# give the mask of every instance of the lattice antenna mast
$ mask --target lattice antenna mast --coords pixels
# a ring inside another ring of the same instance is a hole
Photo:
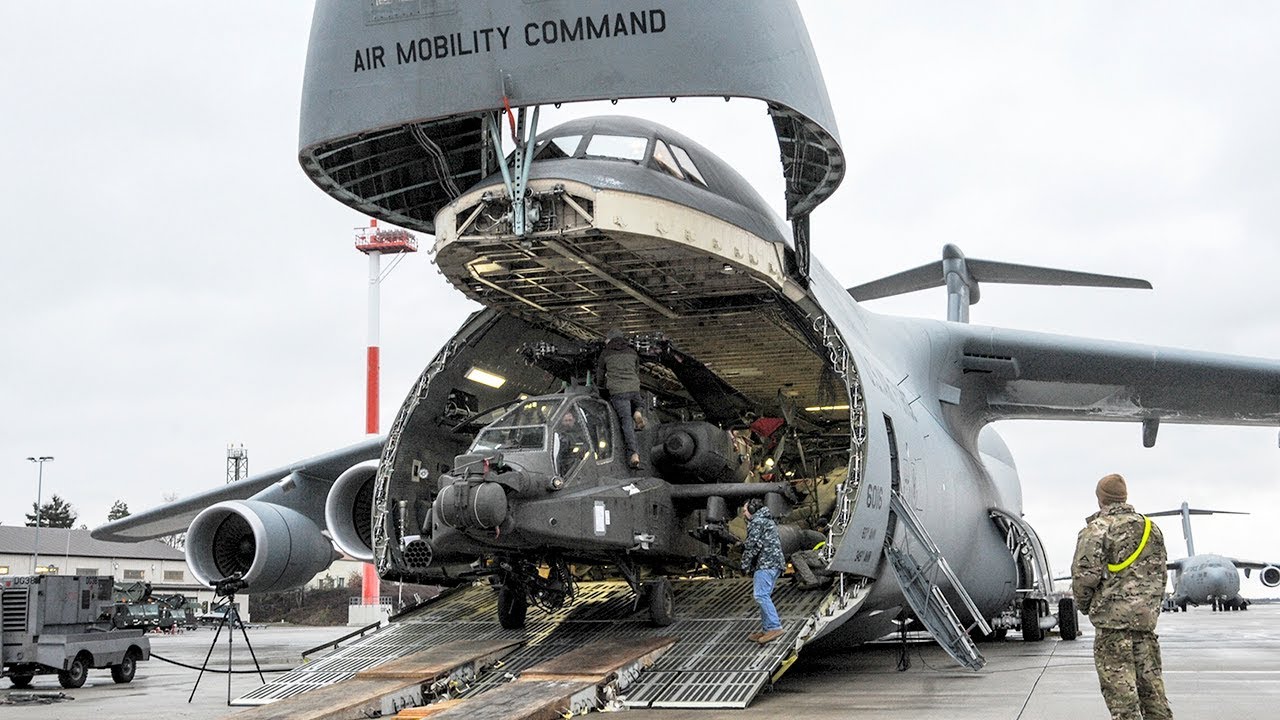
[[[229,444],[227,450],[226,482],[227,484],[248,478],[248,453],[242,444],[237,447]]]

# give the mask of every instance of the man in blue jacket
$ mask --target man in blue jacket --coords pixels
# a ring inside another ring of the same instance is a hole
[[[747,534],[744,542],[741,568],[743,572],[752,573],[754,578],[753,596],[760,608],[763,630],[747,637],[764,645],[784,635],[776,609],[771,598],[774,587],[785,566],[785,561],[776,524],[769,509],[761,499],[753,498],[742,507],[747,521]]]

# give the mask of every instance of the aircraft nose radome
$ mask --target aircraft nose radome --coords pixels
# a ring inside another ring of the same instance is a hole
[[[1214,594],[1221,594],[1226,592],[1230,587],[1230,583],[1231,577],[1234,573],[1224,568],[1213,568],[1209,574],[1209,580],[1214,589]]]

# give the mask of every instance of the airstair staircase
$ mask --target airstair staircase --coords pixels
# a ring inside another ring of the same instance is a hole
[[[960,664],[975,670],[982,668],[986,662],[943,593],[944,580],[959,598],[982,632],[990,633],[991,629],[919,519],[895,489],[891,494],[890,510],[907,533],[907,540],[897,547],[891,541],[886,543],[885,553],[893,568],[904,595],[916,616],[943,649]]]

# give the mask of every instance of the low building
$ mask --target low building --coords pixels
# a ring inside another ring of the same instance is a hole
[[[127,585],[140,581],[150,583],[153,594],[164,596],[179,594],[198,600],[203,611],[214,603],[215,593],[197,581],[190,572],[183,552],[157,540],[134,543],[114,543],[92,539],[88,530],[42,527],[39,531],[39,568],[35,564],[36,528],[23,526],[0,526],[0,576],[46,574],[71,575],[112,575],[117,583]],[[249,620],[247,603],[237,597],[238,608],[245,621]]]
[[[214,592],[197,581],[187,565],[184,553],[159,540],[152,540],[135,543],[114,543],[93,539],[88,530],[41,527],[39,534],[39,568],[34,567],[35,527],[0,525],[0,576],[44,574],[75,575],[111,575],[118,584],[127,585],[140,581],[150,583],[154,595],[167,596],[179,593],[200,603],[202,612],[207,612],[217,598]],[[351,587],[354,593],[350,623],[360,625],[379,620],[386,621],[393,598],[381,597],[377,606],[360,606],[360,575],[363,563],[345,556],[336,560],[307,583],[306,588],[323,589]],[[237,596],[238,611],[245,622],[250,620],[248,602]]]

